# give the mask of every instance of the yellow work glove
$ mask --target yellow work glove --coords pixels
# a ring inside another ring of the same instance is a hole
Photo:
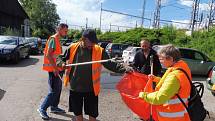
[[[138,97],[142,99],[143,99],[146,94],[145,92],[139,92],[139,96]]]
[[[212,89],[213,90],[215,90],[215,84],[213,84]]]

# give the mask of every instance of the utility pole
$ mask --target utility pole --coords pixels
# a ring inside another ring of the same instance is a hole
[[[212,22],[214,18],[211,17],[214,16],[215,8],[215,4],[214,6],[215,0],[210,0],[209,7],[210,5],[210,8],[208,20],[207,30],[209,31],[211,24],[214,24]]]
[[[144,20],[145,8],[146,0],[143,0],[142,13],[142,17],[141,26],[142,28],[144,24]]]
[[[137,24],[137,20],[136,23],[135,27],[136,29],[138,25]]]
[[[191,34],[192,36],[195,28],[195,25],[197,21],[198,17],[198,13],[200,0],[194,0],[193,3],[193,7],[191,19]]]
[[[86,18],[86,27],[85,27],[87,30],[88,26],[88,18]]]
[[[109,32],[111,32],[111,26],[112,26],[110,22],[110,25]]]
[[[156,0],[156,9],[154,15],[153,27],[155,28],[159,28],[160,26],[160,14],[161,4],[161,0]]]
[[[100,25],[99,26],[101,32],[101,25],[102,13],[102,4],[101,2],[101,6],[100,15]]]

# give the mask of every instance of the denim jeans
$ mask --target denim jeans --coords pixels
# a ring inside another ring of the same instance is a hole
[[[53,72],[49,72],[48,75],[49,73],[48,82],[49,88],[49,92],[45,99],[42,103],[40,107],[40,109],[42,109],[46,111],[49,106],[55,107],[59,107],[58,106],[60,99],[61,92],[62,88],[62,83],[61,79],[57,76],[55,76]],[[62,77],[64,72],[62,71],[58,74]]]

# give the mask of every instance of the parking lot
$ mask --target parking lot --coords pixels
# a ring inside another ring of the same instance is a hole
[[[46,94],[48,89],[47,80],[47,72],[42,71],[41,66],[42,68],[42,63],[43,55],[33,55],[29,59],[25,59],[21,61],[17,64],[12,64],[8,63],[0,64],[0,121],[40,121],[42,120],[38,114],[36,110]],[[99,110],[100,116],[99,114],[98,120],[103,121],[139,121],[139,119],[133,115],[133,114],[123,103],[119,94],[115,89],[115,85],[119,80],[121,76],[117,75],[113,76],[114,75],[110,76],[109,72],[103,70],[102,79],[102,90],[99,97]],[[210,113],[211,119],[207,119],[204,121],[214,121],[215,117],[214,115],[215,111],[214,98],[210,92],[205,88],[205,92],[203,98],[204,103],[206,108]],[[51,121],[69,121],[74,118],[72,113],[68,112],[66,114],[62,115],[51,114],[49,113],[52,118]],[[63,88],[61,99],[60,106],[67,110],[68,108],[68,88]],[[199,77],[194,77],[193,80],[198,81],[205,83],[205,78]]]

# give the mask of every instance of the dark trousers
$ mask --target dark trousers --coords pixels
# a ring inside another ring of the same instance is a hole
[[[48,82],[49,88],[49,92],[45,99],[41,105],[41,107],[40,108],[46,111],[49,106],[55,107],[59,107],[58,106],[60,99],[61,92],[62,88],[62,83],[61,79],[57,76],[55,76],[53,72],[49,72],[48,75],[49,73]],[[63,71],[58,74],[62,77],[63,73]]]

